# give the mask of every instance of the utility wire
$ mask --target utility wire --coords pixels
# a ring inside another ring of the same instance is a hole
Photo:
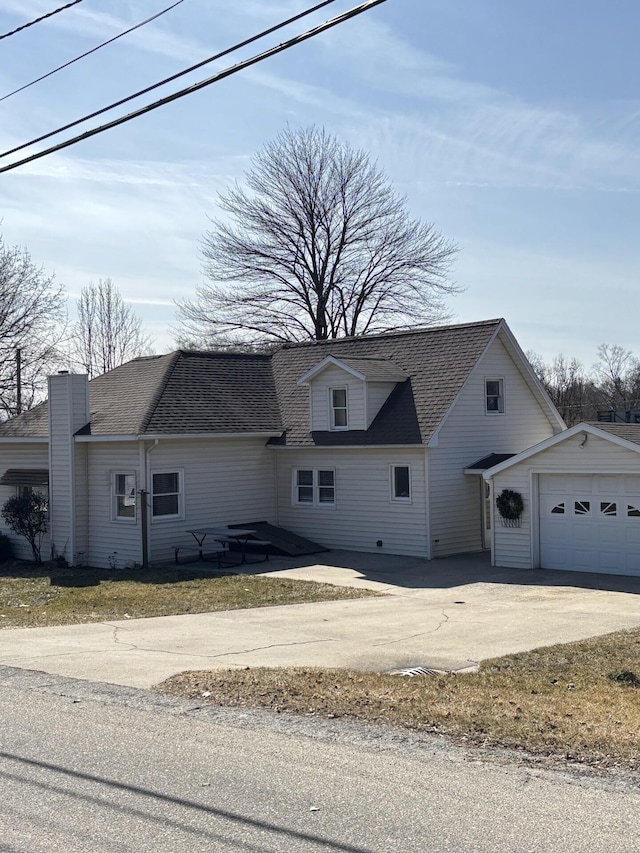
[[[177,2],[148,18],[140,22],[69,61],[59,66],[45,74],[18,88],[0,98],[1,102],[18,93],[51,76],[61,70],[88,56],[93,53],[151,22],[163,15],[182,3],[185,0],[177,0]]]
[[[365,0],[367,1],[328,21],[256,55],[227,68],[212,76],[108,123],[89,130],[77,136],[11,164],[0,168],[0,173],[12,170],[33,161],[70,146],[127,122],[144,114],[206,87],[318,35],[387,1],[385,0]]]
[[[0,40],[7,38],[16,34],[23,30],[28,28],[48,18],[73,6],[83,1],[81,0],[70,0],[72,1],[27,23],[22,25],[11,31],[0,35]]]
[[[33,139],[28,142],[5,151],[0,154],[0,159],[24,149],[74,127],[82,123],[105,113],[134,99],[177,79],[250,44],[336,1],[334,0],[324,0],[316,5],[231,47],[217,54],[195,64],[160,81],[74,121]]]
[[[89,130],[79,135],[16,162],[0,168],[0,173],[9,171],[101,133],[208,86],[316,36],[387,1],[385,0],[365,0],[367,1],[303,33],[225,69],[212,76],[108,123]]]

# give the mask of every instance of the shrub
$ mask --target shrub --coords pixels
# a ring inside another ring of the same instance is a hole
[[[41,563],[41,547],[43,537],[47,530],[48,522],[48,498],[39,492],[29,491],[8,499],[2,509],[2,515],[11,530],[26,539],[31,547],[34,559],[37,563]]]

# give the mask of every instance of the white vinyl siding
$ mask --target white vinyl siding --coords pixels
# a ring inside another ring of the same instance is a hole
[[[396,386],[397,383],[389,382],[367,382],[366,388],[367,416],[366,426],[369,427],[377,415],[389,396]]]
[[[47,469],[49,463],[47,443],[35,444],[0,443],[0,477],[8,468],[27,469]],[[11,540],[15,556],[20,559],[32,560],[33,556],[30,547],[24,538],[19,536],[11,531],[2,517],[0,515],[0,530]],[[0,509],[8,499],[16,495],[16,487],[12,485],[0,485]],[[50,552],[50,542],[48,532],[43,539],[41,552],[43,559],[48,559]]]
[[[540,477],[548,475],[598,475],[601,479],[599,485],[613,495],[619,491],[616,482],[619,476],[640,476],[640,455],[597,436],[589,435],[585,446],[581,448],[582,434],[577,434],[509,468],[495,477],[493,483],[495,530],[494,528],[494,563],[498,566],[521,568],[535,568],[540,564],[538,542],[538,502],[537,485]],[[495,506],[495,498],[505,487],[522,493],[524,503],[521,528],[502,527]]]
[[[425,451],[421,449],[387,449],[346,448],[326,450],[296,450],[276,451],[278,479],[278,524],[327,547],[354,550],[426,557],[427,551],[425,489]],[[335,470],[335,512],[321,512],[315,506],[292,505],[291,490],[295,470]],[[412,503],[390,501],[390,465],[407,465],[411,467]]]
[[[430,485],[432,553],[434,557],[482,550],[483,545],[481,501],[482,493],[478,476],[464,475],[463,469],[489,453],[517,453],[553,435],[554,429],[504,346],[498,337],[478,362],[459,395],[439,433],[438,444],[431,452],[429,473]],[[501,417],[486,417],[486,377],[503,377],[504,394],[509,403]]]
[[[175,545],[192,546],[195,542],[187,530],[204,526],[222,526],[262,521],[275,523],[276,518],[273,451],[265,446],[266,438],[215,439],[205,440],[161,440],[150,454],[153,470],[172,471],[181,470],[183,475],[184,517],[152,522],[150,526],[152,539],[149,555],[151,561],[173,560]]]
[[[137,441],[93,442],[81,446],[87,449],[89,490],[88,511],[88,543],[85,563],[98,568],[107,568],[111,564],[121,568],[131,567],[142,562],[142,537],[140,513],[126,523],[114,517],[113,508],[113,473],[126,473],[135,474],[139,481],[139,468],[140,462],[139,445]]]
[[[49,519],[51,548],[55,555],[64,555],[70,563],[74,563],[78,549],[76,538],[78,527],[78,488],[86,493],[83,463],[84,453],[76,447],[73,436],[76,431],[86,424],[89,418],[87,380],[86,375],[58,374],[49,378],[50,472],[49,494],[50,502],[50,512]]]
[[[365,419],[365,405],[364,382],[355,377],[344,370],[335,366],[329,366],[310,382],[311,431],[328,431],[332,429],[331,414],[331,389],[345,388],[347,396],[347,421],[349,430],[364,430],[366,426]]]

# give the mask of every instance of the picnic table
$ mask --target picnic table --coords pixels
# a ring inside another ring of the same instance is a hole
[[[203,526],[185,531],[194,538],[197,545],[198,560],[207,561],[215,558],[220,568],[222,565],[222,558],[224,554],[228,553],[230,544],[235,543],[240,544],[240,563],[246,563],[246,548],[249,541],[258,546],[266,548],[264,559],[268,560],[268,553],[266,549],[271,543],[261,540],[251,540],[252,535],[256,533],[256,529],[244,528],[234,528],[226,526]],[[175,546],[175,563],[179,563],[179,552],[187,549]],[[215,543],[213,547],[205,545],[207,539],[211,539]]]

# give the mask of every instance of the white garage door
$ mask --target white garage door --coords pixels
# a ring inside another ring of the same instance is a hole
[[[619,475],[554,475],[539,476],[540,508],[540,554],[542,568],[640,576],[640,477]]]

